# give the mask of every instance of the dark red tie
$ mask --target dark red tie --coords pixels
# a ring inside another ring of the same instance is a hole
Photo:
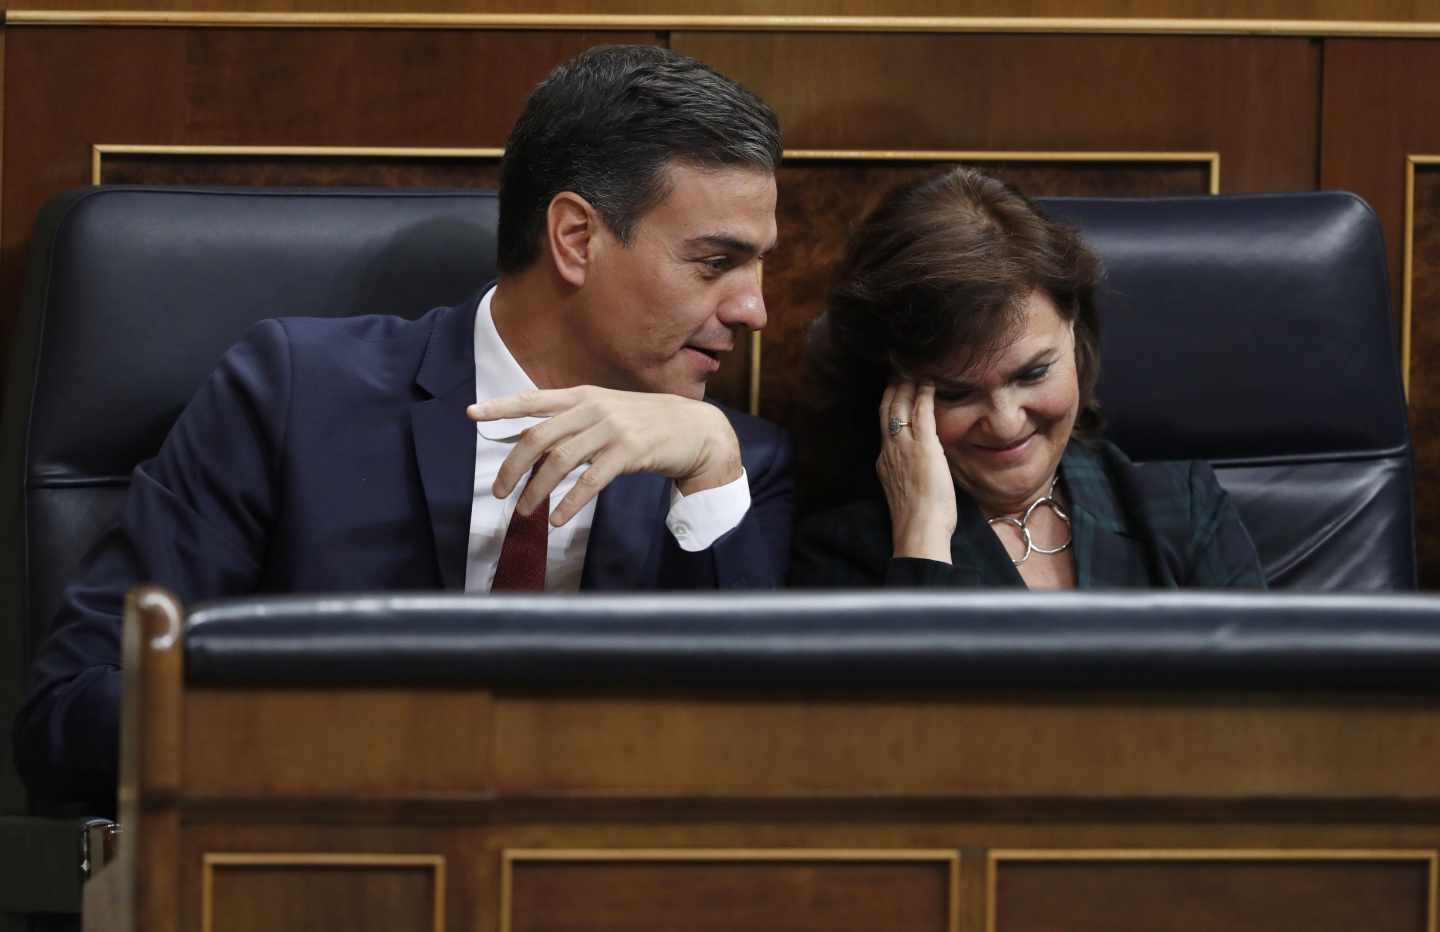
[[[511,591],[544,591],[546,574],[549,501],[547,496],[528,517],[514,510],[505,536],[491,589],[492,592]],[[544,461],[543,455],[535,464],[526,483],[526,489]]]

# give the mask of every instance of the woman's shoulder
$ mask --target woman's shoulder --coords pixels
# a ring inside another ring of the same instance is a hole
[[[1253,544],[1233,504],[1208,462],[1191,460],[1134,462],[1115,444],[1101,440],[1078,452],[1073,469],[1067,452],[1067,476],[1076,471],[1108,486],[1115,509],[1128,533],[1148,540],[1181,586],[1263,586],[1263,578]]]
[[[1119,447],[1109,440],[1101,438],[1074,442],[1066,456],[1066,478],[1108,483],[1121,493],[1141,503],[1163,502],[1172,503],[1213,500],[1226,495],[1209,463],[1199,460],[1162,460],[1135,462]]]

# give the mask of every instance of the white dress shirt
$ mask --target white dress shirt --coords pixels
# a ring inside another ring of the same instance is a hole
[[[526,480],[519,482],[506,499],[496,499],[491,490],[500,466],[523,431],[544,419],[523,417],[477,423],[477,440],[465,586],[466,592],[488,592],[494,579],[503,539]],[[703,550],[739,524],[751,505],[747,478],[744,472],[732,483],[686,496],[671,485],[671,505],[665,522],[680,546],[687,551]],[[515,394],[537,388],[501,340],[493,320],[491,303],[495,290],[492,286],[479,301],[474,330],[477,402]],[[574,592],[579,589],[597,499],[593,499],[563,526],[549,528],[547,543],[546,591]],[[557,506],[589,464],[571,471],[551,493],[551,507]]]

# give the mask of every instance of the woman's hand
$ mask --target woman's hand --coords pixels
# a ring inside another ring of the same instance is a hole
[[[893,556],[921,558],[951,563],[951,542],[957,519],[954,483],[936,430],[933,385],[901,380],[891,384],[884,393],[879,410],[882,445],[876,468],[887,498],[892,527]],[[897,421],[902,425],[893,433],[890,428]]]

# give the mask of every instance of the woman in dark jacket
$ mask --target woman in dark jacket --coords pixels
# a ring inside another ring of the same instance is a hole
[[[1175,587],[1263,587],[1264,581],[1253,544],[1208,464],[1184,462],[1137,465],[1102,437],[1094,393],[1098,370],[1099,333],[1094,295],[1101,272],[1098,260],[1073,230],[1052,221],[1021,193],[980,172],[964,168],[893,191],[853,236],[826,311],[810,337],[811,364],[832,415],[824,419],[835,443],[822,459],[833,476],[873,465],[881,488],[818,511],[801,523],[791,578],[796,586],[1027,586],[1031,588]]]

